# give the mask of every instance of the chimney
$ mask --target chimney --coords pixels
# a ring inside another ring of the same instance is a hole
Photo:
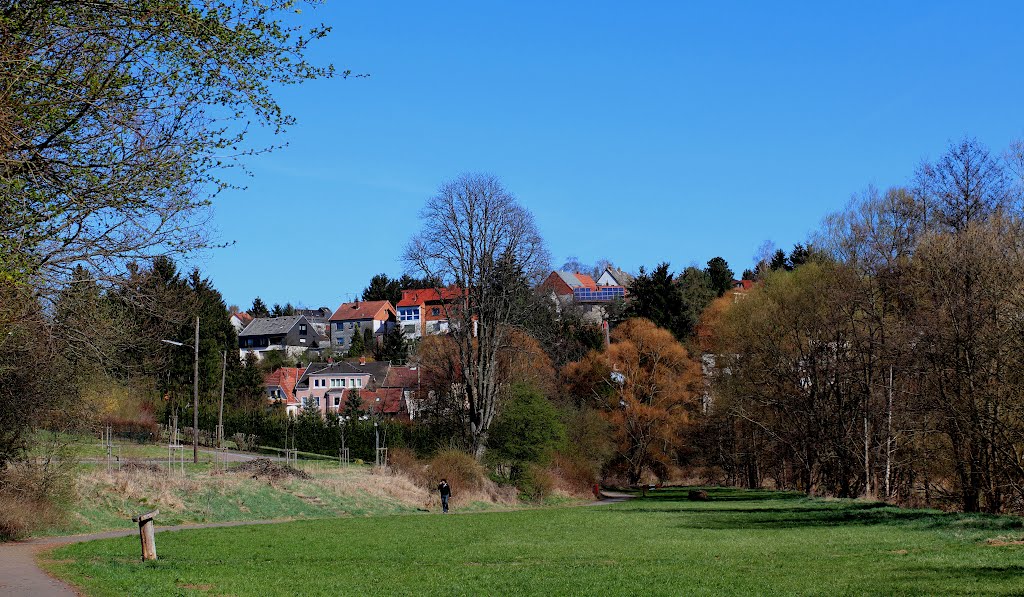
[[[366,357],[364,356],[360,356],[359,359],[359,364],[362,365],[366,365]]]

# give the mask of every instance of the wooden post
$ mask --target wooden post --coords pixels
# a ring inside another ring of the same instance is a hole
[[[139,527],[143,561],[156,560],[157,556],[155,542],[154,519],[157,514],[159,514],[159,510],[155,510],[150,512],[134,516],[132,520],[138,523]]]

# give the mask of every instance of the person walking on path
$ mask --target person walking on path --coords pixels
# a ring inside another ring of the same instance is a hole
[[[449,509],[449,500],[451,493],[451,488],[446,479],[442,479],[439,484],[438,488],[441,498],[443,513],[447,513]]]

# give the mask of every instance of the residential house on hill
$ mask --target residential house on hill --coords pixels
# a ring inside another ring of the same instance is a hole
[[[620,269],[612,267],[607,267],[596,282],[598,286],[620,286],[627,288],[634,282],[634,276]]]
[[[389,331],[392,326],[397,325],[397,312],[389,301],[356,301],[342,304],[329,319],[331,345],[336,349],[344,351],[350,348],[354,334],[369,329],[379,343],[381,337]]]
[[[270,373],[265,377],[264,384],[268,399],[273,403],[283,403],[288,414],[296,414],[301,405],[295,395],[295,386],[305,369],[292,367],[283,367]]]
[[[446,333],[450,327],[448,317],[451,310],[463,295],[462,291],[456,288],[446,288],[441,290],[433,289],[415,289],[402,291],[402,298],[398,304],[398,313],[399,323],[406,338],[416,339],[426,335],[430,335]]]
[[[235,330],[236,334],[241,333],[249,323],[253,322],[253,317],[245,312],[232,312],[229,319],[232,326]]]
[[[318,332],[322,336],[330,337],[329,324],[329,319],[332,314],[332,310],[327,307],[320,307],[315,309],[309,309],[303,308],[295,309],[295,315],[301,315],[305,316]]]
[[[389,362],[367,362],[365,358],[355,362],[312,363],[307,367],[295,386],[295,399],[298,404],[318,408],[323,414],[343,412],[354,395],[358,393],[361,403],[359,408],[367,414],[379,415],[391,418],[410,419],[415,411],[415,395],[418,378],[415,368],[394,366]]]
[[[605,317],[604,306],[614,300],[624,298],[626,294],[626,288],[621,285],[599,285],[591,276],[576,272],[554,271],[541,283],[540,288],[549,291],[554,299],[563,304],[574,303],[581,308],[585,318],[599,324]]]
[[[258,359],[262,358],[265,352],[272,350],[281,350],[291,357],[299,356],[308,349],[321,349],[328,343],[328,338],[317,331],[311,323],[302,315],[280,317],[256,318],[238,335],[240,356],[244,359],[248,353],[254,353]]]

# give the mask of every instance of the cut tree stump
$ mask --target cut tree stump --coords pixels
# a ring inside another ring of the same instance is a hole
[[[153,511],[133,516],[132,521],[139,523],[139,528],[142,551],[142,561],[157,560],[157,555],[155,543],[154,518],[159,513],[158,509]]]

